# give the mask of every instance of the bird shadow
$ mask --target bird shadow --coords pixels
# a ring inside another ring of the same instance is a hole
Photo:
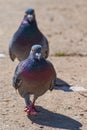
[[[40,114],[39,112],[38,115],[34,116],[36,115],[29,115],[28,118],[29,119],[33,122],[31,123],[35,123],[40,125],[44,127],[45,126],[51,127],[54,128],[58,128],[70,130],[80,130],[80,127],[82,127],[82,124],[74,119],[71,118],[67,116],[57,113],[55,113],[41,107],[42,106],[37,106],[38,110],[40,110]]]
[[[71,85],[70,85],[65,81],[59,78],[56,79],[56,84],[54,88],[56,90],[62,90],[66,92],[73,92],[72,88],[71,90]]]

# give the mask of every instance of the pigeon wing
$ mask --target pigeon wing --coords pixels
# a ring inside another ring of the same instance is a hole
[[[23,66],[22,68],[22,63],[19,63],[19,64],[16,68],[13,79],[13,87],[16,89],[18,89],[21,85],[22,84],[21,73],[23,69],[22,70]]]
[[[52,91],[56,83],[56,77],[57,77],[55,69],[53,65],[50,61],[47,60],[47,62],[49,65],[52,72],[52,80],[50,86],[49,90],[50,89]]]

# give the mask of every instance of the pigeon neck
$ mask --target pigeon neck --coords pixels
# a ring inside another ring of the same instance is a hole
[[[23,20],[22,23],[22,25],[25,25],[29,23],[25,20]]]
[[[36,58],[34,53],[30,52],[30,54],[28,58],[29,59],[31,59],[35,61],[41,61]]]
[[[27,21],[29,25],[37,26],[37,24],[35,20],[31,22]]]
[[[22,21],[21,25],[30,25],[37,26],[37,24],[36,20],[35,20],[31,22],[28,20],[24,18]]]

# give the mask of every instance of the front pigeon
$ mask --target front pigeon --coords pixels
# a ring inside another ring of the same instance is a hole
[[[48,90],[52,90],[54,87],[56,79],[56,73],[54,68],[51,62],[43,58],[42,51],[42,47],[39,45],[34,45],[31,49],[30,54],[26,60],[20,62],[17,67],[14,74],[13,81],[13,85],[16,90],[17,88],[19,93],[25,100],[26,105],[25,110],[28,113],[26,114],[31,114],[31,115],[39,113],[38,112],[38,111],[35,107],[34,105],[37,98],[42,95]],[[33,95],[33,101],[29,100],[31,99],[30,95]]]

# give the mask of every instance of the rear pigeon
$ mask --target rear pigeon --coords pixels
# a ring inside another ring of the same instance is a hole
[[[16,90],[17,88],[19,93],[25,100],[26,105],[25,110],[28,113],[26,114],[31,114],[31,115],[39,113],[38,112],[38,111],[35,107],[34,105],[37,98],[42,95],[48,90],[52,90],[54,87],[56,79],[56,73],[54,68],[51,62],[47,60],[44,58],[43,57],[42,53],[42,49],[41,45],[33,45],[31,49],[30,54],[27,59],[24,59],[26,60],[20,62],[17,67],[14,74],[13,81],[13,86]],[[33,101],[29,101],[31,100],[31,95],[33,95]]]
[[[14,34],[10,42],[9,47],[9,54],[12,61],[14,61],[16,57],[19,61],[25,60],[28,56],[31,48],[35,43],[37,43],[42,46],[42,53],[44,58],[47,58],[49,54],[49,47],[47,39],[38,28],[37,23],[35,17],[35,13],[34,9],[28,9],[25,11],[25,15],[18,29]]]

